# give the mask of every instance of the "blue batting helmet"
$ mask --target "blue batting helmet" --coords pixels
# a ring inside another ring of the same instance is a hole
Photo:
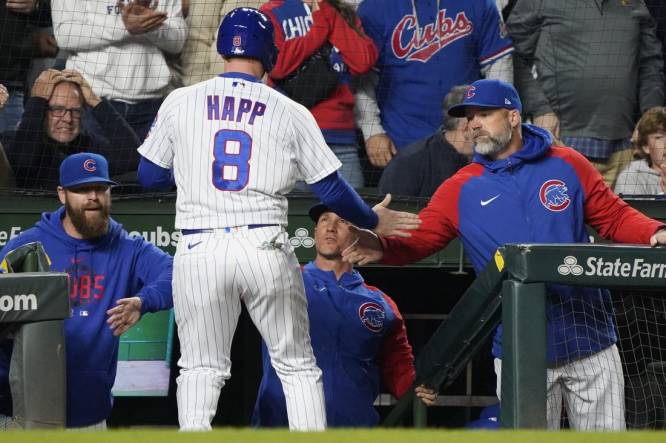
[[[267,72],[271,71],[277,59],[278,50],[274,42],[274,28],[270,19],[262,12],[256,9],[247,7],[241,7],[233,10],[227,14],[220,25],[218,32],[217,49],[219,54],[228,57],[245,57],[259,60]]]

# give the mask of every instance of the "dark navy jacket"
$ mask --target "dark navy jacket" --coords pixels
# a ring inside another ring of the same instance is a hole
[[[403,320],[394,302],[380,290],[366,285],[358,272],[345,273],[337,280],[334,272],[320,270],[312,262],[304,267],[303,274],[308,302],[311,341],[317,364],[322,371],[328,427],[368,427],[377,425],[379,417],[372,404],[379,394],[381,382],[396,398],[402,396],[414,380],[415,375],[412,350],[408,342]],[[263,374],[252,419],[254,426],[288,426],[286,404],[280,381],[270,362],[265,344],[263,350]]]
[[[506,159],[494,161],[477,154],[472,164],[465,167],[438,188],[428,205],[420,214],[423,224],[410,238],[382,239],[384,250],[383,264],[410,264],[437,252],[458,235],[462,241],[465,250],[477,273],[491,261],[497,248],[507,243],[589,243],[586,223],[595,228],[602,237],[625,243],[646,243],[662,224],[643,215],[626,204],[605,185],[599,173],[583,156],[570,148],[553,146],[550,134],[535,126],[523,124],[523,148]],[[550,364],[558,365],[595,353],[617,341],[609,295],[606,290],[551,285],[548,289],[547,320],[547,354]],[[495,338],[492,354],[501,358],[501,327]]]
[[[54,212],[43,214],[41,220],[32,228],[12,239],[0,252],[0,260],[10,251],[24,244],[37,241],[41,242],[52,263],[51,271],[66,272],[70,275],[70,304],[72,309],[71,318],[65,320],[67,378],[67,427],[80,427],[94,424],[108,418],[113,402],[111,390],[115,380],[118,356],[119,338],[114,336],[106,322],[108,309],[116,306],[116,301],[122,298],[137,296],[142,299],[142,313],[168,309],[173,306],[171,285],[172,271],[172,257],[141,238],[130,237],[121,225],[111,220],[108,234],[94,240],[76,240],[65,232],[62,225],[64,206]],[[0,367],[0,373],[6,376],[7,367]]]

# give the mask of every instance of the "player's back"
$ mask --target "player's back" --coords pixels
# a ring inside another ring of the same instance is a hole
[[[165,142],[172,146],[172,162],[177,189],[176,228],[216,228],[257,224],[287,224],[287,202],[284,195],[291,190],[296,180],[316,181],[335,171],[339,167],[339,163],[326,144],[310,113],[306,109],[269,87],[244,74],[233,73],[224,75],[174,92],[168,96],[159,112],[156,125],[148,139],[155,137],[152,146],[149,139],[140,150],[149,160],[156,162],[148,154],[151,149],[159,149],[160,132],[171,137]],[[169,162],[156,163],[163,167],[170,167]]]

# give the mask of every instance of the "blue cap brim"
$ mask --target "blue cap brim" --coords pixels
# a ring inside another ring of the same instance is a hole
[[[475,106],[483,108],[496,109],[517,109],[513,107],[511,108],[507,108],[503,106],[489,105],[485,103],[473,102],[466,102],[450,107],[447,112],[449,116],[461,118],[466,116],[465,109],[470,106]]]
[[[76,181],[65,185],[60,185],[64,188],[68,189],[87,184],[104,184],[112,186],[118,186],[118,183],[111,180],[102,179],[98,177],[91,177]]]

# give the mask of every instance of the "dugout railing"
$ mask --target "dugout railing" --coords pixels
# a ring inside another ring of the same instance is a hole
[[[424,383],[434,387],[445,388],[451,384],[502,320],[503,336],[501,427],[512,429],[546,429],[546,283],[628,290],[657,290],[666,288],[666,248],[626,245],[568,244],[551,245],[512,244],[499,249],[493,260],[471,285],[416,358],[417,377],[414,386]],[[413,413],[415,427],[426,426],[426,408],[416,401],[411,389],[396,405],[383,422],[384,426],[397,426],[407,414]]]

